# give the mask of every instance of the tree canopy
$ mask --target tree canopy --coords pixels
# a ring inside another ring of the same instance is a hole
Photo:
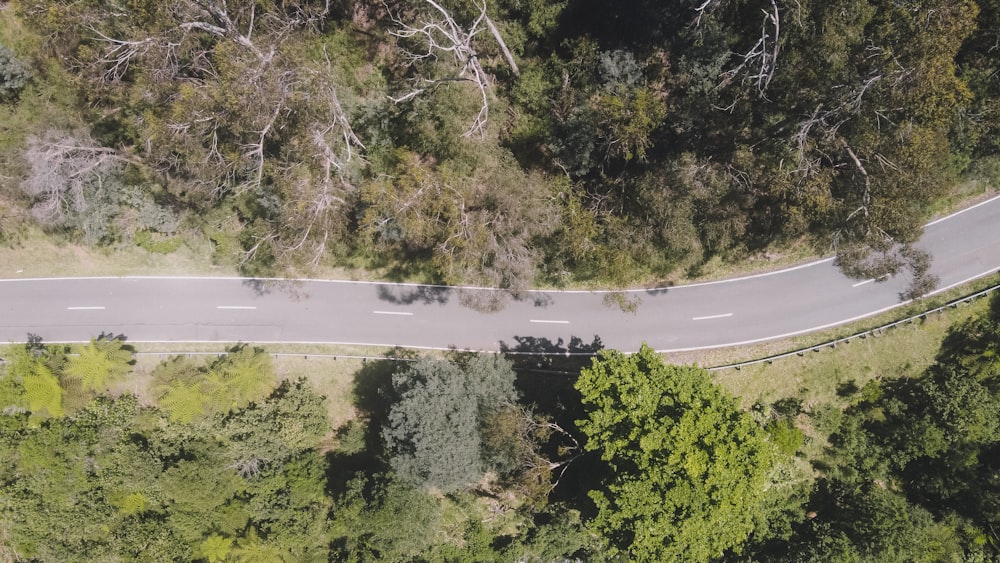
[[[407,366],[393,376],[393,387],[399,398],[392,406],[383,436],[386,441],[392,467],[402,478],[415,484],[433,487],[446,492],[473,485],[490,469],[480,433],[485,421],[516,400],[517,394],[514,388],[514,373],[509,362],[498,356],[480,355],[465,359],[461,363],[424,359]]]
[[[966,179],[991,180],[999,121],[995,5],[969,0],[926,0],[910,7],[887,1],[624,2],[491,0],[480,5],[452,0],[413,0],[387,3],[300,1],[289,4],[176,0],[154,7],[51,0],[19,0],[7,16],[24,33],[0,35],[0,103],[16,115],[0,155],[14,170],[0,177],[5,196],[26,212],[14,215],[19,223],[30,218],[52,235],[80,235],[94,245],[134,244],[155,252],[171,252],[183,239],[211,241],[215,259],[254,274],[309,272],[325,266],[386,266],[427,281],[487,285],[519,294],[538,280],[557,284],[590,280],[617,285],[684,275],[717,258],[731,261],[803,241],[819,253],[836,250],[847,273],[868,277],[909,266],[919,278],[914,295],[933,286],[911,249],[932,207]],[[63,95],[38,98],[52,88]]]
[[[598,452],[610,468],[602,487],[589,492],[599,511],[590,525],[610,542],[611,549],[635,560],[668,560],[709,561],[729,550],[738,551],[754,528],[755,516],[762,511],[766,488],[776,454],[763,429],[748,414],[740,410],[735,399],[713,384],[707,372],[697,367],[667,366],[653,350],[645,346],[636,354],[629,355],[607,350],[580,374],[577,384],[588,417],[577,424],[587,438],[586,450]]]

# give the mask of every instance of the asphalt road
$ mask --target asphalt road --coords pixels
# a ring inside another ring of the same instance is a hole
[[[869,316],[900,305],[899,294],[910,281],[901,276],[880,282],[845,278],[828,259],[776,272],[701,284],[628,292],[641,300],[634,314],[605,305],[603,292],[535,291],[497,313],[485,314],[460,306],[458,289],[407,284],[306,280],[291,281],[226,278],[132,277],[41,279],[0,279],[0,341],[22,342],[30,331],[50,342],[86,341],[104,331],[124,334],[133,342],[291,342],[396,345],[418,348],[457,348],[478,350],[585,351],[594,345],[634,352],[644,341],[660,351],[680,351],[749,343],[809,332]],[[919,245],[934,256],[932,271],[941,278],[939,291],[1000,270],[1000,198],[995,198],[928,225]]]

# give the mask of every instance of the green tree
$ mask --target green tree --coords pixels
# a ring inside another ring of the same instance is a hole
[[[198,551],[198,556],[206,560],[210,563],[215,563],[225,561],[228,557],[231,551],[233,541],[232,538],[228,538],[217,535],[211,535],[200,544]]]
[[[269,355],[263,349],[241,345],[231,350],[211,366],[206,382],[212,398],[213,407],[222,412],[243,408],[249,404],[263,399],[274,387],[276,379]]]
[[[439,527],[442,514],[441,506],[432,495],[407,483],[377,474],[370,476],[359,476],[348,482],[345,493],[337,498],[331,524],[333,550],[338,560],[351,561],[415,561],[435,543],[435,531]]]
[[[84,390],[96,393],[104,391],[113,383],[125,377],[131,370],[131,365],[133,361],[132,352],[124,347],[124,340],[117,338],[92,338],[89,344],[80,349],[78,356],[71,356],[63,372],[64,376],[78,381]]]
[[[18,393],[13,398],[15,402],[15,408],[26,407],[31,414],[31,420],[36,423],[44,418],[53,417],[62,417],[65,413],[63,402],[64,391],[59,382],[58,378],[45,362],[43,357],[35,356],[23,347],[15,347],[9,357],[6,376],[10,378],[23,389],[23,397]]]
[[[31,73],[15,56],[9,49],[0,43],[0,102],[15,99],[31,77]]]
[[[159,408],[166,413],[171,421],[189,424],[209,413],[210,397],[206,391],[205,368],[184,356],[179,356],[161,362],[153,371],[154,389],[157,394]]]
[[[477,355],[461,363],[423,359],[408,366],[393,376],[393,385],[400,398],[392,407],[383,434],[390,456],[390,465],[402,478],[413,483],[437,488],[447,492],[471,486],[480,479],[489,467],[486,461],[488,454],[483,450],[480,430],[486,418],[501,407],[514,401],[517,396],[514,386],[515,375],[509,362],[497,356]]]
[[[587,437],[586,450],[599,452],[611,471],[600,486],[589,493],[598,510],[590,525],[608,540],[612,552],[643,561],[707,561],[729,550],[739,550],[750,534],[763,505],[769,472],[776,462],[775,453],[764,432],[748,414],[739,409],[737,401],[711,382],[708,372],[697,367],[667,366],[653,350],[644,345],[638,353],[629,356],[616,351],[606,351],[582,372],[576,384],[589,417],[577,423]]]

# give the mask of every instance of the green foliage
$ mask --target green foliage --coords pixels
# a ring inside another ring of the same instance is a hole
[[[407,561],[417,557],[428,550],[435,542],[434,534],[442,517],[440,504],[428,492],[399,481],[376,476],[370,479],[359,477],[350,481],[344,494],[335,501],[339,510],[334,512],[332,527],[332,540],[335,554],[341,561]]]
[[[167,414],[171,422],[189,424],[206,414],[209,398],[202,388],[202,383],[197,381],[191,382],[180,380],[175,380],[161,388],[161,395],[159,399],[159,405]]]
[[[135,233],[133,240],[136,245],[152,253],[167,254],[174,252],[181,246],[182,240],[177,237],[157,237],[155,234],[148,231],[140,231]]]
[[[223,412],[243,407],[264,397],[275,387],[275,376],[269,355],[263,349],[242,345],[235,347],[211,366],[206,382],[215,407]]]
[[[779,420],[771,423],[766,428],[771,440],[781,453],[789,456],[794,455],[802,446],[805,438],[803,432],[797,428],[789,420]]]
[[[754,528],[754,516],[762,509],[769,474],[777,458],[762,429],[720,388],[712,384],[707,372],[697,367],[667,366],[653,350],[645,346],[631,357],[614,351],[604,352],[581,375],[576,384],[589,417],[577,423],[587,437],[586,450],[599,452],[611,471],[602,486],[589,493],[599,510],[590,525],[609,541],[612,551],[637,560],[668,560],[707,561],[729,550],[739,550]]]
[[[232,538],[228,538],[217,535],[211,535],[203,541],[200,545],[197,553],[198,557],[206,560],[210,563],[215,563],[225,561],[230,554],[233,542]]]
[[[31,420],[35,423],[50,417],[60,417],[65,414],[63,399],[64,392],[57,377],[41,358],[32,354],[25,348],[14,348],[9,360],[6,376],[23,389],[23,403],[14,403],[26,406],[31,414]],[[18,393],[12,398],[16,401],[20,398]]]
[[[124,340],[117,338],[100,338],[91,340],[88,345],[80,348],[79,355],[70,357],[63,373],[65,377],[77,380],[85,391],[97,393],[105,391],[110,385],[126,376],[131,370],[131,366],[133,362],[131,350],[124,347]]]
[[[516,399],[513,370],[509,362],[497,356],[476,355],[460,363],[423,359],[409,365],[393,375],[393,387],[399,399],[392,407],[383,434],[390,456],[390,465],[402,478],[414,484],[432,487],[448,492],[472,486],[490,469],[479,431],[488,416]]]
[[[886,380],[866,385],[853,405],[831,422],[835,429],[821,463],[822,477],[814,485],[806,508],[809,518],[794,525],[791,537],[770,547],[771,560],[836,561],[840,560],[893,561],[989,560],[996,554],[980,531],[1000,523],[1000,490],[996,480],[1000,402],[1000,374],[990,352],[996,345],[998,330],[995,299],[993,310],[952,328],[934,365],[914,379]]]
[[[235,347],[208,367],[199,366],[184,358],[175,358],[164,362],[154,371],[160,406],[172,421],[188,424],[214,414],[235,411],[262,400],[274,390],[276,379],[269,355],[263,349],[241,345]]]
[[[0,43],[0,102],[15,99],[31,78],[31,73],[15,56],[9,49]]]

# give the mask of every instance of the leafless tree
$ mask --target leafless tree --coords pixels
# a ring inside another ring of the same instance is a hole
[[[729,84],[739,76],[743,75],[742,83],[747,84],[752,84],[756,87],[759,96],[763,97],[774,76],[780,50],[780,16],[776,0],[770,0],[771,10],[760,10],[763,14],[760,37],[752,47],[744,53],[738,56],[741,60],[737,66],[722,73],[721,77],[723,85]],[[699,9],[699,19],[701,13],[710,2],[706,2]]]
[[[105,69],[101,76],[106,81],[120,80],[131,65],[138,59],[154,56],[160,57],[157,66],[166,70],[165,78],[181,64],[177,52],[185,42],[189,42],[190,34],[203,33],[240,45],[257,59],[261,69],[271,62],[283,37],[293,30],[317,24],[329,13],[331,3],[327,0],[321,5],[292,3],[282,6],[282,10],[271,10],[261,14],[257,13],[259,3],[253,0],[171,0],[166,9],[173,21],[160,32],[153,34],[141,29],[134,29],[132,33],[124,32],[120,36],[102,31],[98,21],[90,28],[97,43],[103,47],[101,54],[96,62]],[[196,64],[200,57],[185,57]]]
[[[434,0],[424,0],[431,9],[428,15],[416,24],[408,24],[397,14],[386,8],[397,28],[389,33],[404,41],[404,55],[413,63],[431,60],[438,60],[438,56],[449,55],[453,60],[455,74],[436,78],[421,77],[413,88],[389,99],[396,103],[402,103],[411,100],[432,88],[448,82],[471,82],[477,90],[481,101],[480,109],[464,136],[484,135],[489,116],[489,108],[493,98],[492,79],[483,69],[474,40],[486,28],[497,42],[507,62],[515,75],[519,72],[517,65],[499,30],[487,15],[487,3],[483,0],[478,16],[467,26],[460,25],[444,7]]]
[[[87,209],[85,188],[89,182],[102,182],[117,171],[118,167],[127,160],[113,149],[100,146],[84,132],[71,133],[60,131],[49,131],[42,137],[29,137],[25,157],[30,169],[28,175],[21,184],[22,191],[33,200],[32,213],[41,226],[58,227],[66,225]]]

